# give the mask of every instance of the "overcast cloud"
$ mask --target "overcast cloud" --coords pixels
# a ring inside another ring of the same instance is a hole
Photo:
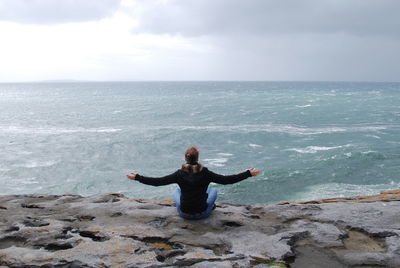
[[[400,23],[399,17],[400,1],[396,0],[280,0],[252,0],[248,1],[236,0],[220,0],[212,1],[184,0],[162,1],[151,1],[141,0],[142,11],[140,15],[140,30],[157,33],[181,34],[189,36],[198,35],[215,35],[238,34],[243,35],[254,34],[258,35],[298,33],[345,33],[359,35],[390,35],[399,37],[400,33],[399,29]]]
[[[121,80],[340,80],[363,81],[399,81],[400,41],[400,1],[395,0],[173,0],[15,0],[0,0],[0,32],[2,39],[0,46],[0,81],[56,79]]]
[[[76,22],[99,20],[105,17],[111,16],[118,7],[120,3],[120,0],[0,0],[0,20],[29,24],[54,24]]]

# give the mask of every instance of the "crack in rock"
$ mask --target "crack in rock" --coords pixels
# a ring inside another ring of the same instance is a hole
[[[81,230],[83,231],[76,231],[80,236],[92,239],[94,241],[98,242],[102,242],[110,239],[109,237],[99,235],[98,236],[99,232],[95,232],[86,230]]]

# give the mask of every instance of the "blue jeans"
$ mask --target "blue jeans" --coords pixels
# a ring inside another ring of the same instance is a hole
[[[175,190],[174,195],[174,199],[176,203],[176,206],[178,213],[182,218],[190,220],[198,220],[206,218],[211,214],[214,208],[214,205],[217,198],[217,193],[218,193],[217,189],[213,188],[208,188],[207,193],[208,193],[207,204],[208,205],[206,210],[200,213],[196,214],[188,214],[181,211],[180,205],[181,189],[180,190],[179,188]]]

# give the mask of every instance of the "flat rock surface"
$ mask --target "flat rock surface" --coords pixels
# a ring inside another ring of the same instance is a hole
[[[0,267],[191,267],[386,267],[400,267],[400,191],[390,191],[378,195],[296,202],[286,202],[278,204],[245,206],[217,203],[217,208],[209,218],[198,221],[184,220],[177,215],[173,202],[165,200],[130,199],[120,194],[114,193],[84,197],[76,195],[0,195]]]

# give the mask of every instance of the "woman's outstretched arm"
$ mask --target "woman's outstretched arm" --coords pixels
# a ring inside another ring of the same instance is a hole
[[[253,176],[257,176],[260,172],[261,171],[251,168],[246,171],[238,174],[232,175],[223,175],[217,174],[211,171],[207,171],[209,172],[210,179],[212,183],[213,182],[221,184],[232,184],[243,180],[249,177]]]
[[[136,173],[131,173],[126,175],[128,179],[135,180],[136,180],[144,184],[156,186],[166,185],[174,183],[176,183],[178,179],[178,171],[175,172],[169,175],[161,177],[150,177],[142,176]]]

